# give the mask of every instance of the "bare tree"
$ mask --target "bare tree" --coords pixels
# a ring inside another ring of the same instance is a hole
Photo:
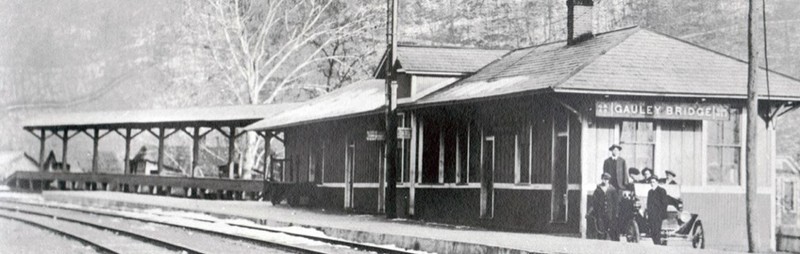
[[[287,89],[321,86],[311,83],[316,70],[324,61],[341,61],[349,56],[327,53],[331,44],[359,35],[370,28],[367,22],[371,14],[364,8],[347,9],[348,22],[341,22],[331,10],[336,6],[345,4],[334,0],[285,0],[267,1],[233,0],[207,0],[203,2],[186,0],[187,10],[185,17],[187,24],[187,31],[191,34],[194,56],[200,58],[205,65],[204,71],[208,76],[203,83],[194,85],[221,84],[234,104],[269,104],[277,101]],[[248,132],[242,156],[243,176],[248,178],[252,169],[257,163],[258,136]]]

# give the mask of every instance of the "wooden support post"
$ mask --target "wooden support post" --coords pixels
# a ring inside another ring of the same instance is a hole
[[[265,144],[264,145],[264,176],[263,176],[265,180],[268,179],[272,180],[271,179],[271,171],[269,165],[270,151],[270,147],[271,135],[269,132],[265,131],[262,136],[264,140]]]
[[[158,150],[157,165],[157,169],[159,173],[163,172],[163,164],[164,150],[165,132],[165,128],[163,127],[159,127],[159,130],[157,138],[158,138]]]
[[[62,170],[65,171],[67,170],[68,160],[68,146],[69,134],[67,129],[63,129],[62,144]]]
[[[201,136],[199,132],[200,128],[201,127],[194,127],[192,138],[193,142],[192,151],[192,160],[190,174],[190,178],[193,178],[195,175],[195,170],[197,167],[199,163],[199,148]]]
[[[414,199],[416,194],[417,178],[417,151],[420,151],[418,145],[420,139],[417,136],[420,130],[417,126],[417,117],[415,113],[411,113],[411,150],[409,155],[408,174],[408,181],[409,185],[408,190],[408,212],[407,210],[408,217],[414,217]]]
[[[234,179],[234,157],[235,149],[236,130],[234,126],[230,126],[230,131],[228,137],[228,159],[227,163],[229,176],[230,179]]]
[[[45,149],[46,133],[45,129],[40,129],[40,134],[37,138],[39,139],[40,143],[39,159],[39,163],[40,171],[44,171],[46,165],[45,164]]]
[[[93,132],[93,137],[92,135],[93,143],[92,164],[92,171],[93,173],[97,173],[98,169],[98,149],[100,136],[99,135],[99,129],[94,127]]]
[[[125,142],[124,163],[124,170],[123,174],[127,174],[131,173],[130,160],[130,152],[131,148],[130,147],[132,139],[131,134],[131,128],[125,128],[125,133],[123,139],[124,137]]]

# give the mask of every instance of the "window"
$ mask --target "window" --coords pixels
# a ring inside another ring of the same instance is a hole
[[[314,157],[314,153],[313,150],[309,152],[308,159],[308,182],[315,182],[316,170],[316,165],[315,163],[316,161]]]
[[[783,185],[783,190],[781,202],[784,211],[789,211],[791,212],[796,210],[795,195],[795,189],[794,182],[790,181],[785,181]]]
[[[706,124],[708,132],[707,161],[707,183],[711,185],[740,185],[741,143],[741,136],[740,113],[735,109],[731,109],[729,121],[707,121]]]
[[[641,170],[645,168],[654,169],[655,131],[654,122],[634,121],[623,121],[620,127],[621,128],[620,145],[622,149],[621,157],[625,159],[628,167],[634,167]]]

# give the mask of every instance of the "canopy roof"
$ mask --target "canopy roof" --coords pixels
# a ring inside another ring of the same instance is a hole
[[[162,127],[175,128],[191,126],[244,126],[270,116],[298,106],[298,103],[285,103],[281,104],[255,105],[244,105],[209,107],[137,110],[107,111],[80,112],[68,113],[56,113],[37,116],[22,124],[25,129],[71,129],[94,128],[145,128]]]
[[[351,117],[380,112],[385,107],[385,80],[374,79],[357,82],[341,88],[332,92],[309,101],[302,105],[274,116],[265,119],[248,126],[246,130],[254,130],[273,129],[322,121],[337,119],[345,117]]]

